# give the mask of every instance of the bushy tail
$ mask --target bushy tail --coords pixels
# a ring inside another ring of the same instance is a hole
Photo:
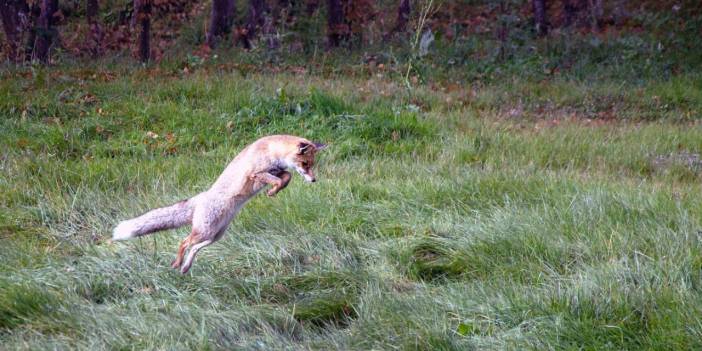
[[[175,228],[191,223],[193,212],[193,205],[191,200],[183,200],[171,206],[155,209],[135,218],[120,222],[114,230],[112,240],[123,240],[148,234],[163,230]]]

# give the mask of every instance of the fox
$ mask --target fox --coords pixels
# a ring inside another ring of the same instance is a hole
[[[287,169],[293,169],[309,183],[317,182],[313,169],[316,153],[325,148],[326,144],[311,141],[305,138],[289,135],[272,135],[263,137],[246,146],[226,167],[209,189],[190,198],[176,203],[170,206],[154,209],[138,217],[120,222],[113,230],[112,237],[114,241],[125,240],[187,225],[191,226],[190,234],[181,241],[171,268],[180,270],[183,275],[189,271],[198,252],[205,247],[214,243],[222,238],[229,225],[245,204],[268,185],[271,185],[266,194],[271,198],[288,186],[293,175]]]

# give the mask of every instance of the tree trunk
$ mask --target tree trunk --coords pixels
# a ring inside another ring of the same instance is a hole
[[[216,45],[216,39],[220,36],[229,32],[231,29],[233,17],[235,10],[235,0],[213,0],[209,28],[206,37],[206,44],[212,48]]]
[[[90,28],[91,38],[90,49],[90,53],[92,57],[96,57],[100,55],[102,51],[102,42],[103,34],[99,19],[98,20],[99,7],[98,0],[87,0],[86,10],[88,22]]]
[[[343,24],[344,16],[343,9],[342,5],[341,0],[327,0],[327,9],[328,25],[327,34],[329,46],[333,47],[337,47],[341,44],[342,37],[345,32],[344,23]]]
[[[139,48],[138,52],[140,61],[144,62],[148,62],[150,58],[150,32],[151,22],[150,24],[152,5],[152,0],[134,0],[133,7],[133,13],[131,26],[134,27],[140,26],[140,30],[138,40],[138,44]]]
[[[384,36],[384,40],[388,40],[392,35],[398,32],[405,32],[406,30],[411,10],[410,4],[410,0],[401,0],[397,10],[397,15],[395,24],[393,28]]]
[[[305,12],[306,12],[307,16],[312,16],[314,13],[319,7],[319,0],[307,0]]]
[[[563,24],[564,27],[570,27],[574,22],[576,18],[577,12],[577,7],[573,0],[562,0],[564,17]]]
[[[601,21],[603,14],[603,0],[589,0],[589,5],[591,20],[591,25],[594,30],[599,30],[601,25]]]
[[[619,26],[622,25],[630,15],[627,10],[625,4],[626,0],[616,0],[612,14],[615,26]]]
[[[411,9],[409,0],[402,0],[398,8],[395,29],[395,31],[403,32],[406,30],[407,24],[410,14]]]
[[[536,31],[539,36],[545,36],[548,32],[548,24],[546,10],[546,0],[532,0],[535,27]]]
[[[58,0],[42,0],[41,5],[41,11],[37,23],[36,35],[37,34],[34,53],[34,59],[38,59],[41,63],[49,63],[49,52],[57,33],[53,27],[55,13],[58,9]]]
[[[259,27],[261,27],[264,23],[264,13],[266,10],[266,5],[264,0],[249,0],[249,12],[246,27],[246,31],[242,37],[243,45],[246,49],[252,49],[252,41],[254,38]]]
[[[295,10],[295,6],[291,0],[278,0],[274,6],[272,6],[272,11],[270,12],[273,12],[274,18],[279,19],[282,12],[285,11],[287,16],[291,16]]]
[[[24,25],[24,28],[27,32],[27,36],[25,44],[25,48],[24,52],[26,61],[30,61],[33,59],[36,42],[37,28],[37,22],[39,17],[41,13],[41,8],[35,3],[31,4],[33,5],[27,7],[27,14]]]
[[[499,57],[498,55],[500,61],[504,61],[506,58],[506,54],[507,42],[509,35],[509,27],[504,19],[500,21],[500,25],[497,34],[498,40],[500,41],[499,52]],[[505,1],[500,1],[499,7],[500,14],[504,17],[508,16],[507,8],[505,5]]]
[[[603,13],[603,0],[562,0],[564,16],[563,25],[566,27],[574,25],[591,29],[598,30],[601,24]]]
[[[16,3],[18,1],[8,1],[10,0],[0,3],[0,15],[2,18],[2,23],[5,33],[5,37],[7,41],[8,53],[8,58],[13,61],[18,61],[18,50],[20,41],[20,37],[22,32],[20,16],[20,10]]]
[[[139,50],[140,60],[143,62],[148,62],[150,58],[150,34],[151,4],[151,0],[139,0],[143,2],[140,7],[140,26],[141,28],[139,40]]]

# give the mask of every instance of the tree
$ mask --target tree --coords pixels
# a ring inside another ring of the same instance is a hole
[[[22,25],[22,11],[26,12],[27,6],[26,2],[23,0],[7,0],[0,3],[0,15],[7,42],[8,51],[8,56],[11,60],[16,61],[19,59],[19,47],[23,30]]]
[[[532,0],[533,11],[534,15],[534,22],[536,31],[539,36],[545,36],[548,32],[548,24],[546,10],[546,0]]]
[[[96,57],[100,55],[102,50],[101,49],[103,34],[101,26],[99,20],[97,19],[99,8],[98,0],[87,0],[86,9],[87,18],[90,29],[91,37],[90,50],[91,56]]]
[[[34,51],[36,46],[37,26],[37,22],[39,17],[41,13],[41,9],[38,3],[35,1],[29,6],[27,8],[26,16],[24,20],[25,22],[23,27],[27,34],[24,51],[25,55],[25,60],[30,61],[34,58]]]
[[[564,21],[563,23],[564,27],[570,27],[576,19],[578,9],[576,3],[572,0],[562,0],[564,17]]]
[[[307,15],[308,16],[312,16],[314,13],[319,7],[319,0],[307,0],[306,3],[305,11]]]
[[[139,57],[142,62],[148,62],[150,58],[150,30],[151,22],[150,24],[152,5],[152,0],[134,0],[134,11],[135,15],[133,18],[133,26],[138,22],[140,30],[138,41],[139,45]]]
[[[341,0],[327,0],[327,13],[328,25],[327,32],[328,42],[331,47],[337,47],[339,46],[346,31],[344,23],[344,12]]]
[[[220,36],[229,32],[231,28],[233,18],[235,11],[235,0],[212,0],[212,7],[209,28],[206,35],[206,44],[213,48],[216,44],[216,39]]]
[[[410,15],[411,10],[410,5],[410,0],[402,0],[398,8],[395,29],[396,31],[403,32],[406,30],[407,23]]]
[[[249,12],[246,27],[241,39],[244,47],[247,49],[252,49],[252,41],[254,38],[258,29],[264,24],[264,13],[267,12],[267,7],[264,0],[249,0]]]
[[[277,0],[272,7],[273,17],[279,22],[283,22],[292,16],[296,14],[296,8],[292,0]],[[282,18],[284,14],[286,18]]]
[[[574,24],[583,27],[588,27],[597,30],[600,28],[602,18],[604,11],[602,0],[562,0],[564,16],[564,26],[568,27]]]
[[[55,21],[55,14],[58,10],[58,0],[42,0],[40,7],[40,14],[37,22],[36,31],[36,41],[34,45],[33,59],[36,59],[43,63],[49,63],[49,57],[50,49],[53,44],[56,37],[57,33],[53,25]]]
[[[589,5],[591,20],[591,27],[595,30],[599,30],[601,26],[601,21],[604,13],[603,6],[603,0],[589,0],[588,6]]]
[[[409,0],[401,0],[399,5],[397,9],[397,15],[396,19],[395,24],[391,30],[385,35],[384,39],[387,40],[389,37],[398,32],[405,32],[411,11],[410,2]]]

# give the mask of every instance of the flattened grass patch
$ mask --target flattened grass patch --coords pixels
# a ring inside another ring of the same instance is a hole
[[[260,295],[262,300],[278,304],[285,304],[295,319],[301,322],[309,322],[316,325],[332,324],[337,325],[346,325],[348,321],[356,316],[355,308],[362,289],[361,285],[367,275],[363,272],[353,271],[336,272],[331,271],[327,272],[311,272],[303,275],[278,278],[266,282],[261,286]]]
[[[432,281],[447,278],[453,278],[460,277],[469,269],[467,260],[458,249],[443,240],[436,238],[424,238],[411,245],[409,249],[400,253],[397,258],[400,268],[410,279]]]
[[[82,280],[78,283],[76,291],[78,295],[88,300],[97,304],[101,304],[112,301],[123,300],[133,295],[128,286],[119,281],[100,277],[92,277],[92,279],[86,280]]]
[[[580,262],[576,249],[556,243],[552,244],[537,233],[526,233],[519,237],[512,236],[478,240],[470,244],[458,239],[427,237],[414,241],[408,248],[392,253],[400,271],[410,279],[423,281],[438,282],[448,279],[488,279],[496,274],[508,276],[518,281],[530,281],[537,278],[541,272],[556,271],[562,273],[572,272]]]

